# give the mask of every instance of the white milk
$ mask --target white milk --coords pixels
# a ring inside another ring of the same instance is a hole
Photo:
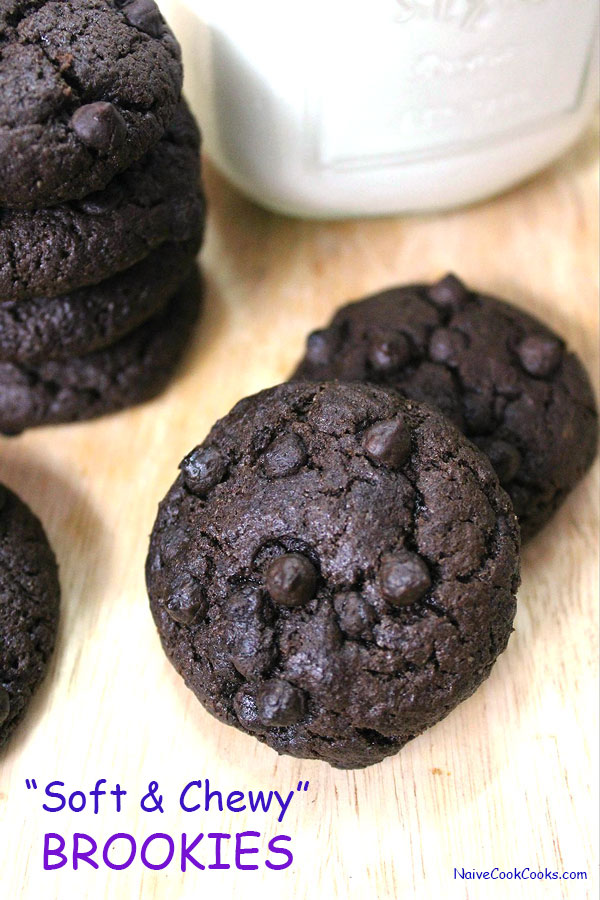
[[[441,209],[476,201],[504,190],[548,164],[574,142],[584,127],[597,100],[597,0],[319,0],[168,0],[161,5],[184,48],[186,91],[203,129],[206,152],[231,181],[252,198],[267,206],[293,215],[333,217]]]

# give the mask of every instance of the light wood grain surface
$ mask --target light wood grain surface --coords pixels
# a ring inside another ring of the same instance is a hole
[[[399,282],[436,278],[450,268],[479,288],[505,296],[540,316],[564,335],[597,377],[597,134],[591,131],[569,155],[539,178],[488,204],[442,216],[334,223],[299,222],[269,214],[244,199],[207,168],[210,222],[202,259],[207,285],[206,310],[181,373],[163,397],[143,407],[86,424],[48,428],[0,441],[0,479],[18,492],[42,518],[59,559],[63,594],[59,640],[48,677],[0,763],[0,891],[2,898],[186,898],[221,895],[269,898],[590,897],[597,894],[597,671],[597,472],[585,478],[547,529],[525,549],[516,631],[486,685],[445,720],[380,765],[359,772],[339,772],[324,764],[285,758],[207,715],[164,658],[147,606],[142,567],[157,504],[173,480],[179,460],[239,398],[286,378],[301,351],[307,331],[324,323],[339,303]],[[131,832],[140,843],[151,833],[241,832],[260,831],[262,849],[273,834],[290,834],[295,863],[283,873],[268,870],[261,849],[259,871],[167,869],[153,872],[135,863],[127,870],[41,870],[44,832],[89,832],[100,844],[114,832]],[[294,799],[281,826],[272,813],[181,812],[177,793],[188,780],[208,778],[221,791],[271,789],[285,793],[307,779],[310,789]],[[65,781],[68,790],[90,790],[99,777],[127,788],[123,812],[44,813],[40,791],[26,791],[24,778]],[[454,868],[489,869],[496,867],[588,871],[588,882],[463,882],[454,880]],[[141,812],[137,801],[154,779],[165,798],[165,814]]]

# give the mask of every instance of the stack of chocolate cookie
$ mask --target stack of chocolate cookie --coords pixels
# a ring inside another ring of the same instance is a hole
[[[193,117],[181,99],[182,75],[180,48],[152,0],[27,0],[4,0],[0,5],[0,431],[10,435],[34,425],[85,419],[148,399],[162,388],[173,371],[198,310],[200,289],[193,262],[202,241],[205,207],[200,182],[199,154],[200,136]]]

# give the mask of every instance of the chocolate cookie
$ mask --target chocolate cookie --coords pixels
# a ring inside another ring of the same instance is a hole
[[[340,308],[327,328],[309,336],[305,358],[295,372],[294,379],[365,381],[392,387],[408,397],[436,406],[490,457],[520,519],[522,538],[527,540],[543,526],[594,460],[597,443],[597,411],[589,379],[579,359],[567,350],[562,340],[541,322],[505,302],[467,289],[455,276],[449,275],[433,286],[421,284],[392,289]]]
[[[205,207],[199,181],[199,133],[189,109],[182,103],[173,123],[157,146],[139,162],[113,180],[105,190],[79,201],[33,212],[0,210],[0,301],[57,296],[103,280],[133,265],[164,242],[181,242],[196,238],[203,228]]]
[[[25,713],[32,695],[44,676],[54,646],[59,616],[59,587],[56,561],[40,523],[23,502],[9,490],[0,485],[0,747],[4,744]]]
[[[199,311],[200,289],[198,274],[194,272],[164,310],[111,346],[87,355],[33,365],[0,363],[0,432],[9,435],[17,434],[26,428],[46,424],[77,421],[91,418],[137,404],[151,398],[163,389],[173,373],[189,338],[190,331]]]
[[[515,611],[519,550],[518,526],[510,502],[487,459],[442,416],[391,391],[360,384],[286,384],[241,401],[180,464],[181,473],[159,507],[145,569],[151,608],[167,656],[206,708],[219,719],[257,737],[282,754],[322,759],[338,767],[364,767],[398,751],[406,742],[442,718],[484,680],[508,640]]]
[[[0,361],[33,363],[90,353],[94,350],[108,346],[149,318],[165,305],[189,272],[198,248],[199,240],[178,244],[163,244],[135,266],[100,283],[56,298],[43,298],[0,303]]]
[[[32,208],[81,197],[105,187],[114,175],[130,166],[158,141],[174,114],[181,93],[182,71],[179,47],[153,0],[2,0],[0,7],[0,206]]]

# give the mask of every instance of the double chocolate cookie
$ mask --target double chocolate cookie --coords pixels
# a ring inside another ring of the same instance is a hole
[[[205,215],[205,205],[200,183],[199,131],[188,108],[182,102],[173,122],[158,145],[140,161],[113,180],[107,188],[82,200],[36,211],[2,210],[0,216],[0,302],[60,295],[101,281],[137,263],[162,244],[201,239]]]
[[[44,675],[54,646],[58,622],[60,594],[56,561],[40,523],[28,508],[10,491],[0,484],[0,747],[4,744],[25,713],[31,697]]]
[[[579,359],[565,347],[564,342],[541,322],[505,302],[469,289],[451,274],[434,285],[417,284],[389,290],[340,308],[327,328],[310,335],[305,356],[293,379],[363,381],[393,388],[408,397],[437,407],[489,456],[520,520],[522,537],[527,540],[543,526],[591,464],[596,453],[598,424],[597,411],[590,381]]]
[[[182,462],[180,475],[162,502],[152,535],[146,570],[151,609],[167,656],[206,708],[219,719],[254,736],[281,753],[325,760],[337,767],[362,767],[379,761],[449,713],[484,681],[511,634],[519,575],[517,520],[488,460],[444,418],[429,408],[369,384],[282,384],[240,402]]]
[[[39,298],[0,303],[0,362],[4,361],[28,364],[86,354],[113,343],[156,313],[170,300],[191,267],[199,246],[199,237],[185,243],[163,244],[134,266],[98,284],[53,298]]]
[[[194,271],[162,311],[109,347],[82,356],[51,360],[36,364],[0,363],[0,433],[15,435],[27,428],[47,424],[70,422],[88,419],[146,401],[156,395],[164,388],[175,371],[190,336],[190,331],[198,315],[201,292],[199,275]]]
[[[1,0],[0,11],[0,206],[32,208],[78,198],[105,187],[114,175],[131,165],[156,143],[171,120],[180,97],[182,78],[180,49],[153,0]]]

